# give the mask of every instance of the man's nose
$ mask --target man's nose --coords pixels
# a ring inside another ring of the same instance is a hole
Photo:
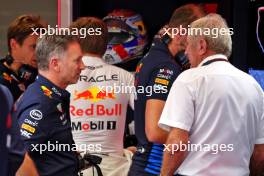
[[[83,70],[85,69],[85,66],[82,60],[81,62],[80,69]]]

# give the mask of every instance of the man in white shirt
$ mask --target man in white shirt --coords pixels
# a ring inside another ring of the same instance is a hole
[[[84,55],[82,59],[86,67],[81,74],[77,84],[69,86],[67,90],[71,92],[70,112],[71,116],[73,137],[77,146],[80,146],[81,150],[93,154],[99,154],[103,159],[100,165],[103,175],[123,175],[127,173],[131,162],[131,159],[125,157],[128,151],[123,151],[123,141],[126,117],[127,106],[130,105],[133,110],[134,108],[134,93],[125,87],[133,88],[134,82],[134,78],[132,74],[118,67],[107,64],[103,61],[102,57],[106,50],[107,44],[107,28],[105,23],[101,19],[90,17],[81,17],[71,25],[71,28],[77,28],[81,30],[84,28],[88,31],[97,31],[98,33],[91,34],[91,33],[84,38],[79,38]],[[89,175],[93,175],[93,171],[89,169],[83,172],[84,176]],[[86,144],[86,149],[82,148]]]
[[[222,175],[243,176],[249,175],[250,156],[252,156],[253,165],[255,171],[260,173],[263,169],[264,135],[264,97],[263,92],[255,80],[250,76],[234,67],[228,62],[228,58],[231,54],[232,42],[231,38],[232,30],[228,28],[225,21],[220,15],[214,14],[210,14],[191,23],[191,28],[200,28],[202,32],[187,36],[187,44],[186,53],[189,58],[192,68],[182,73],[175,81],[171,89],[159,122],[159,126],[164,129],[170,131],[165,147],[162,168],[162,175],[171,175],[176,174],[180,175],[197,176],[213,175],[218,176]],[[205,33],[204,31],[209,29],[211,33]],[[212,32],[218,29],[218,32]]]

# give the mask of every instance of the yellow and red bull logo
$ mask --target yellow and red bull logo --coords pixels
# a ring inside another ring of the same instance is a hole
[[[140,63],[138,66],[137,64],[136,71],[134,72],[139,73],[141,68],[142,68],[143,64],[144,63]]]
[[[3,74],[2,74],[4,79],[10,82],[14,79],[11,77],[11,76],[4,72]]]
[[[51,98],[52,92],[53,91],[49,90],[46,86],[41,86],[41,88],[44,94],[49,97]]]
[[[104,90],[100,89],[97,87],[92,87],[86,90],[81,92],[75,91],[74,95],[75,95],[74,101],[81,99],[85,100],[89,100],[94,103],[99,101],[102,100],[109,98],[110,99],[115,99],[115,96],[113,92],[107,92]]]

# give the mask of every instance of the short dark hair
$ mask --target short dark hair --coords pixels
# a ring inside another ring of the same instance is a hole
[[[194,4],[186,4],[176,9],[173,13],[170,19],[169,23],[169,27],[173,27],[175,28],[180,26],[181,25],[183,26],[181,27],[186,27],[192,23],[194,21],[200,18],[201,17],[205,16],[206,14],[202,6]]]
[[[108,40],[108,32],[106,24],[100,19],[95,17],[81,17],[71,24],[70,28],[78,28],[76,29],[86,28],[87,30],[91,28],[96,29],[96,28],[100,29],[101,33],[100,35],[88,35],[84,38],[79,38],[82,51],[88,53],[97,54],[101,56],[103,56],[107,48]]]
[[[33,33],[33,27],[34,29],[39,28],[43,28],[44,26],[41,22],[40,18],[39,16],[27,15],[20,15],[22,16],[18,16],[14,21],[12,21],[8,28],[7,34],[8,50],[10,53],[11,51],[10,41],[12,38],[15,39],[21,46],[26,38],[32,33]]]
[[[51,57],[55,56],[59,57],[63,57],[70,43],[79,42],[76,36],[68,35],[45,35],[38,39],[36,47],[36,58],[39,70],[48,70],[49,61]]]

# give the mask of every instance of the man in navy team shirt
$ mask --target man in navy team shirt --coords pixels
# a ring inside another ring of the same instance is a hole
[[[31,158],[34,162],[38,171],[39,175],[46,176],[61,175],[70,176],[77,175],[78,171],[78,162],[76,150],[71,131],[71,122],[69,113],[70,93],[65,90],[68,85],[76,83],[84,66],[82,59],[82,52],[79,44],[77,40],[70,36],[64,36],[55,35],[51,36],[44,36],[38,40],[36,50],[36,55],[39,73],[35,82],[30,85],[16,104],[15,116],[17,117],[20,130],[20,135],[24,143],[26,150]],[[42,144],[42,150],[46,146],[46,150],[40,151]]]
[[[158,122],[170,89],[174,81],[181,72],[182,70],[181,66],[175,62],[174,58],[178,56],[185,49],[186,41],[186,36],[175,35],[174,37],[170,36],[165,40],[164,35],[159,39],[155,39],[148,54],[139,62],[136,71],[135,85],[137,92],[137,97],[135,100],[135,111],[134,115],[135,123],[135,131],[138,142],[137,150],[133,157],[133,162],[129,174],[130,176],[139,175],[156,175],[160,174],[164,146],[163,145],[166,141],[168,133],[158,127]],[[193,4],[188,4],[175,10],[168,25],[169,28],[179,28],[181,24],[185,28],[193,21],[204,15],[202,8]],[[152,87],[152,92],[139,93],[143,86],[147,91],[148,87]]]

